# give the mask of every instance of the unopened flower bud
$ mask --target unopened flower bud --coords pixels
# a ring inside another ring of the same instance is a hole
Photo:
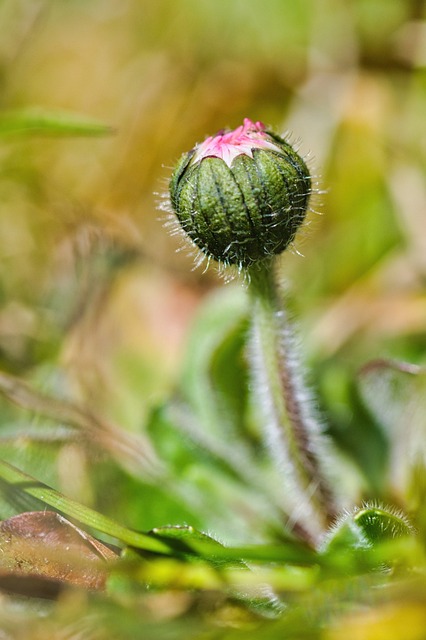
[[[170,191],[172,207],[183,229],[204,254],[226,264],[235,264],[246,268],[255,262],[282,252],[292,241],[306,214],[311,187],[311,180],[306,164],[289,143],[274,133],[267,131],[262,123],[245,119],[243,125],[232,131],[221,132],[207,139],[181,158],[170,180]]]

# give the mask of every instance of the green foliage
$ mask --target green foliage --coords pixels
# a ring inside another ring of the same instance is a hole
[[[0,636],[23,638],[232,639],[423,640],[426,624],[425,328],[424,139],[424,5],[399,0],[298,2],[292,0],[148,1],[39,2],[6,0],[0,4],[0,358],[2,373],[0,380],[0,518]],[[328,193],[311,199],[326,215],[320,219],[312,213],[295,247],[307,256],[286,255],[282,265],[306,358],[335,451],[334,476],[346,499],[342,516],[316,549],[299,541],[287,509],[287,485],[273,464],[260,435],[262,426],[253,397],[247,363],[248,302],[241,283],[219,284],[214,273],[189,272],[192,264],[167,236],[153,213],[169,167],[190,144],[226,125],[235,126],[246,116],[277,129],[289,129],[317,159],[308,163]],[[80,584],[73,582],[82,565],[65,551],[70,542],[87,561]],[[105,584],[93,589],[99,571]]]
[[[196,339],[190,346],[180,389],[170,404],[153,413],[148,431],[158,456],[167,464],[167,471],[151,482],[151,491],[142,476],[126,480],[126,474],[115,475],[123,501],[127,490],[129,504],[155,513],[154,501],[169,499],[169,515],[176,520],[185,513],[200,524],[201,532],[188,525],[156,526],[148,533],[141,533],[76,502],[3,462],[0,469],[5,498],[22,510],[22,497],[32,498],[25,510],[52,508],[97,536],[121,549],[120,556],[108,565],[106,593],[96,601],[89,601],[79,615],[83,617],[89,612],[101,629],[113,629],[118,638],[135,634],[136,607],[147,607],[144,617],[144,633],[156,629],[160,638],[184,632],[194,637],[208,629],[222,628],[227,637],[248,637],[257,630],[272,638],[282,632],[298,638],[307,627],[314,638],[319,629],[331,618],[338,627],[342,622],[342,608],[362,606],[380,585],[392,588],[392,598],[373,599],[377,610],[392,603],[396,607],[402,592],[407,596],[412,588],[410,573],[422,567],[424,552],[420,536],[401,514],[383,507],[367,505],[344,517],[328,535],[321,549],[316,551],[285,534],[284,528],[278,536],[278,517],[275,511],[276,521],[256,504],[256,495],[261,489],[250,484],[250,476],[262,476],[264,496],[274,496],[274,480],[265,466],[265,476],[251,452],[253,467],[247,475],[240,466],[241,458],[257,445],[252,433],[244,442],[241,419],[230,425],[233,451],[229,455],[219,448],[224,427],[217,421],[218,431],[206,438],[204,420],[212,421],[228,390],[219,383],[221,368],[241,366],[246,330],[244,296],[237,298],[231,288],[222,294],[216,293],[201,314],[194,328]],[[173,613],[170,620],[155,610],[166,596]],[[31,566],[37,570],[36,549],[21,547],[20,554],[31,553]],[[245,523],[232,516],[237,503],[244,505]],[[224,544],[201,531],[214,531],[217,522]],[[190,362],[198,362],[197,384],[190,384],[193,367]],[[43,407],[46,413],[58,413],[61,402]],[[70,423],[71,407],[65,403],[61,412]],[[113,500],[100,503],[106,511],[115,511]],[[244,544],[230,544],[237,529]],[[196,425],[185,431],[185,424],[191,413]],[[176,403],[187,403],[182,417],[176,410]],[[99,492],[103,494],[107,477],[101,474]],[[262,531],[262,542],[253,545],[257,532]],[[96,580],[87,564],[86,579]],[[22,401],[17,388],[13,387],[15,401]],[[41,404],[41,397],[34,393],[30,400]],[[54,576],[57,562],[53,559],[49,563]],[[58,624],[62,624],[59,608],[55,615]],[[36,614],[29,609],[26,614],[28,621]],[[414,375],[418,370],[408,368],[408,375]],[[222,314],[209,313],[218,307]],[[115,614],[105,608],[107,601]],[[399,581],[392,587],[394,574]],[[203,389],[204,404],[199,401]],[[216,392],[219,402],[213,402]]]
[[[33,108],[0,113],[0,137],[12,135],[33,135],[84,136],[95,136],[104,135],[112,133],[111,127],[87,118],[74,114]]]

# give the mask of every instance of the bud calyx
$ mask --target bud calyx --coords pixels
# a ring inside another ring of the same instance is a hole
[[[243,125],[232,131],[222,132],[207,139],[181,158],[171,178],[170,189],[172,207],[183,229],[197,246],[207,255],[220,262],[247,267],[255,262],[282,252],[293,239],[306,214],[311,187],[311,179],[305,162],[286,141],[275,134],[266,130],[263,124],[245,119]]]

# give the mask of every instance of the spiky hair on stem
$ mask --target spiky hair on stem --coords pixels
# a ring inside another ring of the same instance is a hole
[[[255,123],[246,118],[241,126],[234,130],[220,132],[210,137],[187,153],[183,154],[174,170],[169,184],[170,202],[171,209],[182,230],[202,253],[202,258],[213,259],[223,266],[236,265],[240,272],[260,261],[264,261],[282,252],[292,243],[298,230],[304,221],[313,189],[311,175],[304,160],[287,140],[270,131],[260,122]]]

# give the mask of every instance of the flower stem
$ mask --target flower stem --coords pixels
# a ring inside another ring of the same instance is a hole
[[[325,466],[327,462],[326,442],[319,422],[312,411],[312,399],[304,386],[300,368],[294,356],[290,331],[276,278],[273,259],[255,265],[249,269],[249,288],[252,304],[252,333],[250,355],[252,362],[254,387],[259,393],[265,421],[265,435],[282,472],[285,476],[285,485],[293,530],[310,543],[316,545],[324,532],[336,517],[336,499],[325,472]]]

